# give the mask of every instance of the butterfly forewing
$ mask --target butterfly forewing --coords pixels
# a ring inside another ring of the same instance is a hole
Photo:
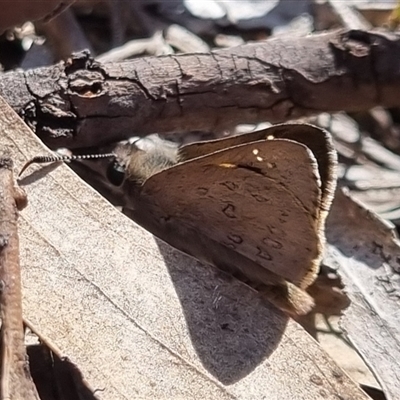
[[[322,182],[321,186],[322,194],[321,209],[329,210],[336,183],[336,155],[330,134],[322,129],[308,124],[279,124],[265,129],[231,137],[204,142],[195,143],[184,146],[179,151],[180,160],[184,161],[209,154],[230,147],[261,140],[270,140],[282,138],[293,140],[303,144],[311,150],[317,160],[319,173]]]
[[[260,266],[296,284],[300,284],[310,269],[315,269],[315,260],[319,260],[321,249],[321,239],[318,231],[321,196],[320,182],[317,162],[312,152],[304,145],[288,140],[261,140],[232,147],[184,162],[153,176],[146,181],[141,192],[142,203],[145,204],[149,217],[154,219],[153,225],[167,224],[178,227],[189,227],[188,232],[195,232],[203,241],[209,238],[210,242],[217,242],[255,262]],[[196,241],[196,237],[187,237],[187,242],[183,250],[193,254],[190,250],[190,241]],[[240,265],[239,269],[245,272],[245,266]],[[230,262],[235,263],[234,258]]]

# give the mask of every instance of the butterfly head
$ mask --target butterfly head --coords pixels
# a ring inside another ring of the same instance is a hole
[[[178,147],[173,143],[163,140],[157,135],[150,135],[143,138],[132,138],[127,141],[121,142],[114,148],[113,152],[116,156],[115,160],[111,163],[107,171],[107,177],[111,183],[117,186],[121,186],[126,180],[136,185],[140,186],[149,178],[153,175],[176,164],[178,155]]]

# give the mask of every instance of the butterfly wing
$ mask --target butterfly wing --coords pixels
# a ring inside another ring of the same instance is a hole
[[[179,151],[179,157],[180,161],[185,161],[212,153],[216,151],[243,144],[270,138],[271,140],[281,138],[296,141],[305,145],[311,150],[317,160],[319,173],[321,180],[321,187],[322,193],[321,206],[322,210],[328,211],[331,204],[336,184],[336,168],[337,160],[331,136],[327,131],[312,125],[306,124],[286,124],[275,125],[265,129],[226,138],[203,142],[193,143],[182,147]]]
[[[187,243],[180,249],[196,256],[195,252],[190,250],[190,242],[195,246],[196,238],[209,238],[210,242],[221,244],[228,249],[233,249],[240,259],[249,260],[283,278],[300,285],[311,268],[315,275],[315,262],[321,257],[321,242],[318,230],[321,195],[320,182],[317,162],[312,152],[305,145],[284,139],[277,140],[264,140],[242,144],[187,161],[154,175],[147,180],[142,188],[140,196],[145,208],[158,232],[163,232],[162,224],[178,227],[186,227],[188,232],[195,232],[195,237],[187,237]],[[245,273],[245,265],[233,266]],[[235,263],[234,259],[229,262]]]

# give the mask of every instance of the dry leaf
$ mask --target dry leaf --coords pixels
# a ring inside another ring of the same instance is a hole
[[[42,168],[22,180],[28,194],[30,205],[23,213],[20,221],[24,292],[24,314],[77,365],[92,387],[103,390],[96,393],[99,399],[131,399],[132,395],[143,398],[193,398],[246,399],[263,398],[267,394],[269,399],[346,399],[359,400],[368,398],[325,353],[303,329],[264,302],[247,286],[160,243],[112,207],[65,166]],[[45,150],[17,116],[3,101],[0,107],[1,146],[10,150],[20,166],[29,158]]]

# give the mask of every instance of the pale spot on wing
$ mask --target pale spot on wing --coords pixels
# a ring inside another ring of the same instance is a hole
[[[220,166],[218,167],[227,168],[236,168],[237,166],[236,164],[228,163],[223,163],[218,165]]]
[[[258,162],[262,162],[263,160],[263,158],[257,154],[259,154],[259,149],[254,149],[253,148],[252,153],[255,155]]]
[[[266,139],[269,140],[273,140],[276,138],[272,135],[268,135]]]

